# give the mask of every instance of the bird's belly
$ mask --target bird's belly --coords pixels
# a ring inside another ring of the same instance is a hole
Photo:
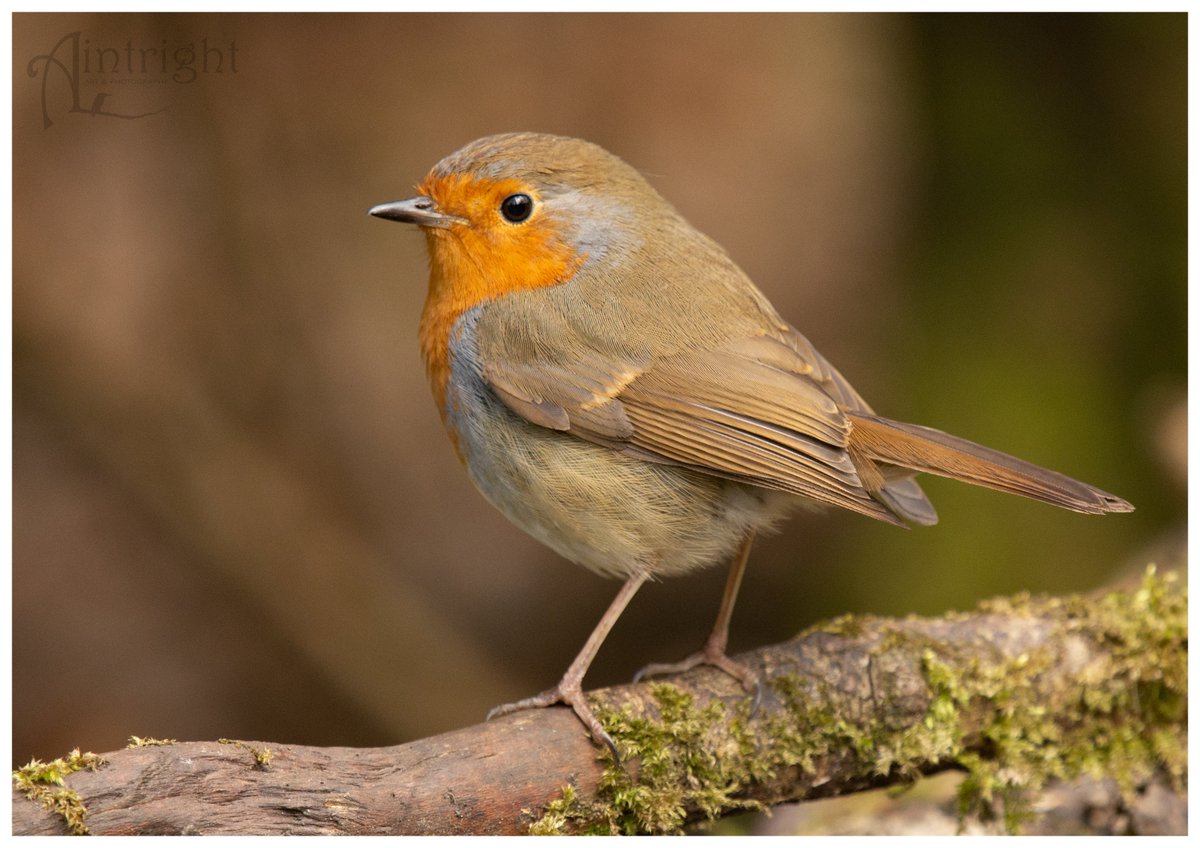
[[[478,377],[458,373],[451,379],[447,399],[447,423],[453,428],[461,454],[476,486],[509,520],[563,556],[601,574],[626,576],[641,570],[659,578],[726,561],[748,530],[762,528],[783,514],[794,499],[786,495],[717,478],[683,468],[635,459],[564,433],[532,425],[509,410]]]

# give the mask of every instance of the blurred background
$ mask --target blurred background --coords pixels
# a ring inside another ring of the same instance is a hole
[[[693,223],[722,243],[776,305],[884,415],[938,427],[1071,474],[1133,501],[1135,514],[1091,518],[937,479],[926,483],[942,524],[907,532],[848,513],[800,514],[756,548],[733,625],[734,651],[783,640],[824,618],[848,612],[936,615],[999,593],[1091,591],[1147,564],[1182,564],[1186,493],[1186,18],[1182,15],[350,15],[14,15],[13,762],[122,747],[129,735],[363,746],[398,743],[480,721],[489,708],[556,682],[618,588],[547,551],[510,525],[474,491],[441,429],[417,352],[416,329],[427,277],[422,236],[365,214],[372,204],[406,197],[435,161],[482,134],[528,129],[586,137],[639,167]],[[720,569],[644,588],[603,648],[586,685],[621,683],[646,662],[682,658],[706,637],[726,575]]]

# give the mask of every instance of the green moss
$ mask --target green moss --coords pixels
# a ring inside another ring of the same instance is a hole
[[[561,797],[551,802],[540,819],[530,826],[529,833],[533,835],[553,835],[567,832],[567,826],[570,821],[583,819],[585,815],[583,807],[579,801],[577,792],[574,786],[569,784],[563,787]]]
[[[884,668],[916,658],[928,689],[929,702],[918,722],[896,720],[912,710],[887,701],[889,687],[872,686],[874,704],[855,708],[823,680],[781,674],[770,680],[781,706],[750,721],[746,702],[731,708],[719,700],[700,705],[692,695],[666,683],[652,686],[658,716],[635,716],[631,710],[598,707],[596,713],[617,744],[626,767],[612,765],[603,773],[596,801],[584,801],[569,785],[531,828],[531,833],[678,833],[689,816],[710,817],[759,805],[745,796],[748,789],[791,768],[811,777],[832,770],[860,775],[863,788],[879,782],[913,780],[934,768],[959,767],[967,772],[959,793],[960,815],[999,821],[1013,833],[1031,816],[1030,800],[1050,779],[1108,775],[1130,793],[1156,770],[1165,770],[1181,788],[1186,778],[1187,594],[1173,573],[1160,577],[1151,566],[1137,591],[1103,596],[1038,599],[1022,596],[985,603],[979,612],[1035,619],[1057,631],[1045,643],[1080,647],[1079,669],[1061,686],[1038,685],[1039,678],[1076,660],[1045,648],[1013,656],[929,636],[902,622],[839,619],[834,630],[850,637],[881,631],[870,658]]]
[[[250,753],[254,761],[254,769],[265,770],[269,767],[274,755],[270,749],[266,748],[257,748],[243,741],[226,738],[221,738],[217,740],[219,744],[231,745],[242,749]]]
[[[85,835],[89,833],[86,823],[86,807],[78,794],[64,785],[64,777],[82,769],[97,770],[104,762],[103,758],[93,753],[81,753],[77,747],[65,757],[56,759],[47,763],[36,759],[12,773],[17,790],[30,799],[39,802],[45,808],[62,816],[70,832],[76,835]]]
[[[736,797],[744,787],[738,768],[743,759],[745,745],[753,745],[747,726],[748,704],[730,708],[718,700],[698,707],[693,696],[669,684],[657,683],[650,687],[659,712],[658,718],[639,717],[626,710],[613,710],[597,704],[595,713],[617,744],[622,763],[637,761],[636,779],[624,765],[611,763],[601,777],[598,803],[582,802],[573,786],[565,786],[561,798],[550,803],[543,816],[530,827],[530,833],[540,835],[581,832],[607,835],[680,832],[689,810],[699,810],[711,818],[729,810],[762,808],[757,802]]]
[[[981,731],[986,744],[980,753],[964,754],[957,759],[969,771],[958,796],[961,812],[988,818],[1001,817],[1009,830],[1016,830],[1029,813],[1027,801],[1051,779],[1072,779],[1084,775],[1114,778],[1128,797],[1157,770],[1165,771],[1179,790],[1186,776],[1187,624],[1187,594],[1174,573],[1159,577],[1152,565],[1134,593],[1113,592],[1099,598],[1078,597],[1035,600],[1024,598],[988,602],[983,609],[1007,614],[1056,615],[1066,633],[1100,643],[1105,652],[1101,659],[1082,668],[1074,685],[1067,687],[1053,703],[1030,704],[1020,696],[1020,687],[1065,658],[1044,652],[1025,658],[1024,668],[1008,673],[999,665],[960,679],[959,684],[989,698],[991,717]]]
[[[148,737],[130,736],[126,747],[131,748],[172,745],[177,743],[177,739],[160,739],[152,737]]]
[[[824,633],[848,637],[857,637],[863,635],[867,622],[871,620],[869,616],[859,616],[848,614],[844,614],[821,624],[820,629]]]

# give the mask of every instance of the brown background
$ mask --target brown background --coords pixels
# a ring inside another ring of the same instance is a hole
[[[558,678],[617,587],[555,557],[510,526],[473,491],[438,424],[415,347],[426,272],[420,235],[367,217],[369,205],[404,197],[436,160],[479,135],[522,128],[583,136],[638,166],[698,226],[724,244],[776,304],[884,414],[940,427],[1066,471],[1131,499],[1139,511],[1097,520],[935,480],[927,486],[943,517],[940,527],[905,532],[849,514],[802,514],[757,548],[734,626],[734,649],[782,639],[821,618],[849,611],[935,614],[997,592],[1086,590],[1163,555],[1184,521],[1186,23],[1183,16],[177,16],[17,15],[14,20],[14,648],[14,764],[81,747],[108,751],[133,734],[195,739],[223,736],[318,744],[374,745],[399,742],[479,720],[490,706],[538,691]],[[714,614],[723,577],[717,570],[645,589],[602,650],[588,684],[620,682],[647,661],[677,658],[699,644]],[[27,64],[74,30],[92,47],[237,46],[236,60],[186,83],[126,71],[80,80],[81,104],[119,113],[165,110],[133,121],[75,112],[65,75],[51,70],[42,114],[42,80]]]

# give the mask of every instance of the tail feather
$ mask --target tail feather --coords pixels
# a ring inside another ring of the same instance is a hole
[[[1084,483],[1009,455],[933,429],[859,413],[848,413],[852,423],[850,442],[852,452],[878,462],[926,473],[934,474],[1033,499],[1082,513],[1132,512],[1133,506],[1124,500]]]

